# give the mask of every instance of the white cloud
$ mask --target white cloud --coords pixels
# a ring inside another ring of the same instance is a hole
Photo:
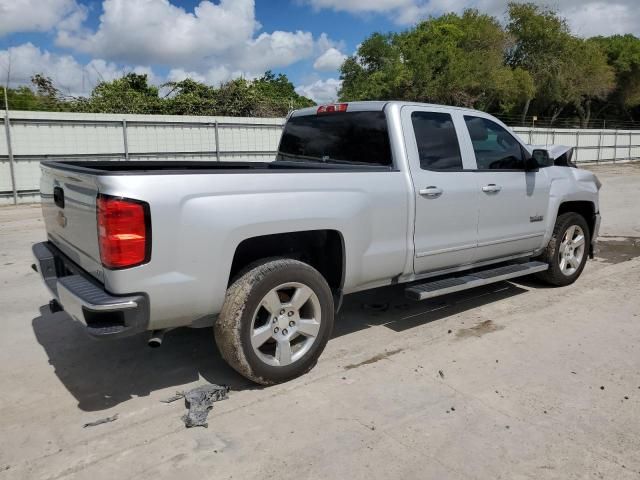
[[[359,12],[389,12],[404,7],[409,6],[414,3],[414,0],[308,0],[308,3],[317,9],[329,8],[338,11],[345,11],[354,13]]]
[[[74,0],[0,0],[0,37],[11,33],[20,32],[47,31],[63,23],[71,30],[86,18],[86,7],[80,5]]]
[[[600,35],[608,35],[629,33],[640,34],[640,4],[636,3],[622,2],[617,3],[613,2],[585,2],[584,4],[572,6],[563,10],[563,14],[567,19],[572,28],[572,31],[578,35],[585,37]]]
[[[174,73],[169,78],[176,78],[186,73],[193,78],[213,79],[216,83],[233,77],[237,72],[249,77],[262,73],[266,70],[286,66],[312,56],[317,48],[312,34],[304,31],[287,32],[283,31],[257,33],[260,27],[255,18],[254,0],[221,0],[217,4],[209,0],[203,0],[190,12],[166,0],[104,0],[100,22],[95,31],[75,29],[67,30],[61,27],[56,38],[56,45],[120,63],[161,65],[170,67]],[[325,35],[318,41],[329,42]]]
[[[331,47],[332,48],[327,49],[324,53],[317,58],[313,65],[313,68],[320,71],[330,71],[337,70],[348,56],[345,55],[335,48]]]
[[[325,80],[318,80],[310,84],[298,86],[295,90],[298,94],[310,98],[319,104],[335,102],[337,99],[337,93],[343,81],[334,78],[330,78]]]
[[[507,10],[507,0],[303,0],[316,9],[329,9],[357,14],[384,14],[400,25],[411,25],[432,15],[439,15],[446,12],[460,12],[467,8],[474,8],[498,17],[503,18]],[[640,34],[640,10],[638,0],[561,0],[526,0],[544,6],[554,7],[566,18],[575,33],[582,36],[607,35],[618,33],[627,33]]]
[[[101,80],[109,81],[119,77],[128,72],[145,73],[149,76],[151,83],[160,81],[149,67],[141,66],[121,68],[114,63],[99,59],[94,59],[85,64],[81,64],[72,55],[57,55],[41,49],[30,43],[26,43],[0,52],[0,65],[5,66],[11,62],[11,85],[30,84],[30,78],[37,73],[41,73],[52,78],[56,86],[61,90],[63,94],[76,96],[90,93],[93,87]]]

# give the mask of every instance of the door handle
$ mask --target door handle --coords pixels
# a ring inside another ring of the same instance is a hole
[[[441,188],[434,186],[429,186],[427,187],[419,190],[419,194],[423,196],[425,196],[429,198],[436,198],[442,195],[443,191]]]
[[[501,186],[494,184],[489,184],[482,187],[482,191],[486,193],[496,193],[500,191],[501,190]]]

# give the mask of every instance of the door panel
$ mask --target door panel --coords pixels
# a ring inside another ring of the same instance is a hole
[[[530,252],[540,247],[545,233],[545,225],[544,218],[549,200],[550,183],[544,170],[525,172],[524,167],[526,152],[522,143],[503,125],[478,113],[478,115],[464,115],[465,127],[462,137],[468,151],[473,153],[477,166],[475,174],[476,186],[480,195],[478,202],[479,211],[477,261],[481,261],[511,255]]]
[[[549,195],[549,183],[544,171],[532,172],[518,171],[514,172],[504,171],[478,171],[476,174],[478,189],[482,194],[479,201],[478,245],[477,260],[480,261],[514,254],[530,252],[540,247],[545,231],[544,217],[546,213]],[[483,187],[493,184],[501,189],[495,192],[482,191]]]
[[[477,242],[478,202],[479,194],[476,184],[475,171],[462,171],[469,167],[468,161],[460,151],[457,132],[465,126],[460,115],[439,108],[407,107],[402,108],[402,121],[411,175],[413,180],[416,206],[415,210],[414,241],[415,248],[414,269],[416,274],[468,264],[474,262]]]

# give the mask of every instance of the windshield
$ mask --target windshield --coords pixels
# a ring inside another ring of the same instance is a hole
[[[283,161],[342,163],[377,166],[392,166],[390,145],[385,114],[381,111],[362,111],[360,112],[343,112],[332,114],[311,115],[291,117],[285,126],[276,160]]]

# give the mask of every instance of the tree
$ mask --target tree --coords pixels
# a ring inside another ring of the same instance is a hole
[[[571,67],[568,72],[567,79],[567,90],[565,94],[567,100],[573,104],[580,119],[582,128],[587,128],[591,117],[593,101],[603,101],[615,87],[615,75],[612,67],[608,65],[605,54],[597,44],[579,39],[574,39],[570,48],[572,52],[571,58],[569,63]]]
[[[166,95],[164,101],[164,112],[177,115],[214,115],[216,104],[216,90],[215,88],[188,78],[178,82],[167,82],[164,87],[170,89]]]
[[[516,72],[504,64],[504,52],[508,48],[510,39],[496,19],[475,10],[466,10],[462,15],[448,14],[422,22],[412,29],[398,34],[374,34],[362,43],[355,55],[346,60],[341,69],[342,86],[339,97],[343,100],[376,99],[398,99],[449,104],[484,109],[501,104],[510,105],[532,94],[531,82],[526,71],[520,69]]]
[[[271,110],[269,114],[273,116],[285,115],[292,110],[316,105],[313,101],[296,93],[294,86],[284,74],[275,75],[270,71],[266,71],[263,76],[258,78],[251,83],[256,92],[258,97],[266,100]]]
[[[616,35],[609,37],[596,37],[589,40],[599,46],[606,56],[608,64],[612,67],[615,75],[615,88],[609,98],[602,106],[602,110],[612,105],[618,110],[626,111],[640,106],[640,39],[630,34],[626,35]]]
[[[568,103],[564,97],[564,90],[561,84],[562,80],[570,71],[570,44],[572,37],[566,20],[558,16],[555,11],[530,3],[522,3],[510,2],[508,6],[508,13],[507,32],[513,37],[513,46],[507,51],[506,60],[511,67],[524,69],[531,75],[535,92],[541,104],[540,109],[551,109],[553,119],[557,118]],[[530,96],[525,102],[522,111],[522,123],[529,110],[534,97]]]
[[[74,101],[73,109],[76,111],[96,113],[127,113],[150,114],[163,113],[161,100],[158,95],[158,87],[148,84],[147,74],[128,73],[122,77],[109,82],[103,81],[96,86],[88,98],[80,97]]]
[[[180,82],[172,82],[165,84],[169,91],[165,104],[166,113],[177,114],[243,116],[272,117],[284,116],[293,109],[301,108],[314,105],[312,101],[296,93],[293,85],[283,73],[277,76],[270,72],[266,72],[262,77],[251,81],[240,78],[223,83],[217,88],[209,86],[191,79],[186,79]]]

